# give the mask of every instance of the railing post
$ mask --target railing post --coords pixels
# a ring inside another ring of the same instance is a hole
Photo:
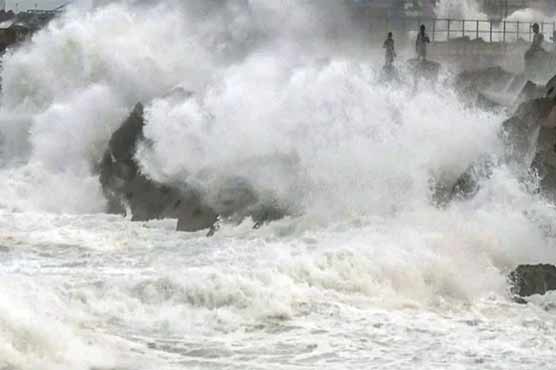
[[[465,22],[467,21],[463,20],[462,23],[462,37],[465,37]]]
[[[450,25],[451,21],[449,18],[447,21],[447,40],[450,40]]]
[[[490,41],[492,44],[493,40],[493,21],[491,20],[489,21],[490,27]]]
[[[528,36],[530,42],[532,39],[531,24],[530,22],[529,24],[528,31]]]
[[[480,30],[480,23],[478,19],[476,22],[476,39],[479,39],[480,35],[479,28]]]
[[[436,25],[436,19],[433,19],[432,22],[432,41],[435,42]]]
[[[418,22],[416,29],[418,30],[420,29],[420,25],[423,24],[420,18],[417,18],[417,24]]]
[[[520,23],[521,22],[517,21],[516,34],[516,41],[520,40],[519,39],[520,29]]]
[[[503,43],[506,43],[506,21],[504,21],[503,24]]]

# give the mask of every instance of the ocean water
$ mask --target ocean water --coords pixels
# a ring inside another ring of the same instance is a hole
[[[556,263],[554,206],[535,191],[535,179],[522,176],[524,170],[502,160],[474,197],[437,207],[432,190],[435,181],[454,181],[471,163],[485,156],[500,158],[505,149],[499,135],[505,115],[480,111],[463,103],[450,85],[452,74],[445,70],[437,86],[387,85],[379,82],[382,51],[367,44],[338,1],[192,1],[116,2],[94,7],[78,4],[27,43],[3,58],[0,120],[0,370],[301,369],[556,369],[556,294],[532,298],[529,305],[517,305],[509,298],[507,274],[521,263]],[[95,169],[111,135],[138,100],[146,104],[145,135],[152,145],[141,146],[136,155],[144,174],[161,181],[186,181],[209,192],[231,176],[241,176],[262,194],[292,210],[289,217],[254,230],[252,221],[226,222],[212,239],[200,233],[175,233],[175,219],[132,224],[129,218],[104,214],[105,202]],[[193,94],[169,94],[179,88]]]

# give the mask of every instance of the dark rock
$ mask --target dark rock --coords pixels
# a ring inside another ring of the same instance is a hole
[[[504,138],[507,143],[510,150],[508,152],[517,160],[527,157],[529,153],[534,153],[537,146],[539,130],[546,125],[548,117],[556,105],[556,100],[549,98],[539,98],[522,103],[512,117],[503,123],[503,128]]]
[[[554,74],[554,66],[556,63],[556,53],[547,52],[546,50],[541,49],[534,52],[527,52],[525,56],[525,74],[527,78],[534,81],[544,83],[548,79]]]
[[[208,229],[211,236],[218,229],[217,220],[222,219],[238,222],[250,216],[258,226],[284,217],[286,211],[274,202],[268,200],[272,197],[263,197],[245,180],[240,177],[229,177],[216,184],[210,189],[199,189],[185,183],[173,184],[164,184],[156,182],[144,175],[134,157],[139,143],[146,143],[143,133],[144,121],[143,108],[142,104],[137,104],[129,116],[112,136],[109,142],[109,146],[99,166],[100,180],[108,203],[107,212],[121,214],[131,213],[133,221],[146,221],[156,219],[172,218],[178,220],[177,230],[191,232]]]
[[[540,98],[545,97],[546,93],[546,87],[538,85],[533,82],[528,80],[523,87],[520,92],[516,99],[516,104],[521,104],[527,101]]]
[[[28,39],[35,33],[46,26],[51,21],[61,14],[61,11],[54,10],[50,11],[31,11],[21,12],[16,14],[11,11],[0,10],[0,22],[10,24],[5,28],[0,28],[0,52],[4,52],[8,48],[17,46],[21,43]]]
[[[130,115],[123,123],[118,130],[115,131],[109,142],[110,151],[113,157],[117,161],[125,161],[127,162],[132,161],[136,151],[136,146],[139,141],[143,139],[144,115],[144,109],[142,104],[138,103],[134,108]]]
[[[178,218],[178,229],[182,231],[196,231],[210,228],[216,221],[217,216],[211,209],[202,203],[200,193],[192,189],[175,187],[155,182],[142,174],[134,158],[138,143],[144,139],[143,134],[144,121],[142,104],[137,104],[130,115],[112,136],[107,150],[100,165],[100,180],[106,197],[108,201],[108,212],[112,213],[125,214],[128,207],[134,221],[144,221],[156,219],[171,218]]]
[[[545,86],[546,93],[546,97],[556,98],[556,75],[549,80]]]
[[[461,199],[466,199],[475,195],[480,190],[479,182],[483,179],[489,178],[492,174],[492,162],[489,160],[482,160],[475,163],[457,180],[452,189],[451,198],[457,197]]]
[[[478,92],[475,106],[479,108],[480,109],[490,111],[497,111],[502,110],[506,107],[505,106],[504,104],[500,102],[495,100],[493,97],[489,96],[485,93]]]
[[[545,264],[541,264],[539,265],[521,265],[509,274],[509,280],[511,284],[511,292],[514,296],[521,297],[526,297],[537,294],[543,295],[550,291],[556,290],[556,266]]]
[[[480,181],[489,178],[492,174],[492,169],[494,164],[491,158],[485,157],[478,160],[468,167],[468,169],[459,177],[453,182],[448,181],[434,182],[433,186],[431,189],[434,203],[438,206],[444,206],[454,200],[464,200],[472,198],[480,189]]]
[[[468,71],[465,71],[457,75],[454,81],[454,85],[458,92],[471,101],[475,101],[479,94],[487,95],[485,93],[490,91],[505,92],[513,86],[519,84],[519,78],[514,74],[506,71],[502,68],[497,66],[484,69]],[[521,85],[516,89],[521,89]]]
[[[492,174],[492,168],[501,161],[511,164],[513,168],[521,168],[521,176],[526,177],[528,171],[539,176],[542,194],[556,202],[556,128],[556,122],[552,122],[556,113],[556,98],[544,97],[522,103],[515,112],[514,116],[504,122],[502,126],[501,136],[506,145],[504,158],[494,160],[490,158],[483,158],[470,166],[455,182],[443,181],[432,188],[434,201],[439,205],[443,205],[455,199],[467,199],[475,195],[479,189],[480,180],[489,178]]]
[[[555,203],[556,201],[556,129],[541,127],[539,133],[535,155],[531,167],[534,172],[540,179],[540,189],[543,193],[543,195]]]
[[[525,305],[523,304],[528,304],[528,301],[521,297],[513,295],[512,299],[515,303]]]
[[[472,89],[477,91],[494,90],[505,90],[508,85],[515,79],[516,75],[505,70],[499,66],[496,66],[478,70],[465,71],[456,76],[454,83],[457,89],[461,91],[468,89]]]
[[[504,123],[504,132],[507,143],[507,151],[506,160],[529,167],[540,179],[540,189],[544,195],[556,201],[556,130],[551,127],[551,117],[556,107],[556,98],[541,98],[522,103],[515,115]]]

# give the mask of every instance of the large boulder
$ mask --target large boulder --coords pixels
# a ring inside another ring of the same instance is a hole
[[[144,139],[143,134],[144,121],[142,104],[137,104],[129,116],[112,136],[100,166],[100,180],[106,197],[108,201],[108,212],[113,213],[126,214],[129,209],[133,221],[145,221],[154,219],[173,218],[178,219],[178,229],[182,231],[196,231],[211,228],[217,220],[217,216],[214,211],[202,203],[200,193],[194,189],[185,187],[177,187],[166,184],[157,183],[141,173],[140,169],[134,157],[138,143]]]
[[[520,92],[515,100],[515,105],[521,104],[530,100],[541,98],[546,96],[547,90],[544,86],[536,84],[533,82],[528,80],[522,88]]]
[[[433,198],[440,205],[446,204],[456,198],[464,199],[472,197],[479,189],[480,180],[491,176],[493,168],[502,161],[521,173],[520,176],[527,176],[528,171],[534,172],[540,176],[541,190],[546,197],[556,201],[556,98],[548,96],[523,102],[518,108],[513,116],[503,123],[501,133],[502,139],[505,143],[505,154],[503,158],[492,158],[485,156],[470,166],[461,176],[451,183],[445,180],[433,188]]]
[[[507,159],[517,163],[526,164],[540,179],[540,189],[545,197],[556,202],[556,97],[546,97],[532,100],[521,105],[516,115],[504,123],[505,130],[508,141]]]
[[[505,90],[513,84],[519,84],[516,75],[503,69],[502,67],[497,66],[477,70],[463,71],[457,75],[454,82],[456,88],[461,92],[471,92],[475,93],[484,91],[493,90],[501,91]]]
[[[525,73],[528,79],[539,82],[543,83],[554,74],[554,66],[556,63],[556,53],[541,49],[534,52],[527,52],[525,56]]]
[[[464,100],[466,102],[486,110],[498,109],[502,107],[510,105],[507,97],[518,93],[526,82],[522,76],[511,73],[498,66],[483,69],[464,71],[458,74],[453,81],[454,86]]]
[[[108,213],[126,214],[130,211],[133,221],[146,221],[156,219],[172,218],[178,220],[178,230],[191,232],[208,229],[213,233],[217,226],[217,221],[221,219],[239,222],[250,216],[257,226],[284,217],[287,212],[272,196],[258,191],[245,179],[239,176],[226,176],[212,183],[209,188],[194,187],[184,182],[176,183],[160,183],[143,174],[135,158],[136,149],[141,142],[150,145],[143,136],[144,120],[143,104],[137,104],[129,116],[112,136],[104,156],[99,166],[100,179],[108,204]],[[284,167],[280,171],[288,171],[296,164],[290,158],[274,161]]]
[[[541,128],[550,129],[550,119],[552,112],[556,107],[556,99],[548,97],[533,99],[521,104],[513,116],[503,123],[503,133],[508,149],[508,157],[512,158],[516,161],[527,160],[530,165],[535,154],[544,149],[541,143],[542,136],[548,134],[549,130],[541,132]]]
[[[509,274],[509,279],[511,286],[511,291],[514,296],[523,297],[528,297],[537,294],[543,295],[550,291],[556,290],[556,266],[545,264],[540,264],[538,265],[521,265]]]

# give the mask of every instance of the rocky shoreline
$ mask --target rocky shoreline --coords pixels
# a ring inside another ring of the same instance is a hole
[[[201,189],[186,183],[159,183],[143,174],[135,156],[138,145],[149,145],[143,134],[144,123],[144,106],[139,102],[112,136],[102,161],[98,167],[100,181],[108,203],[107,212],[124,215],[130,213],[134,222],[170,218],[178,220],[177,230],[187,232],[207,230],[209,237],[217,231],[220,220],[239,222],[248,217],[252,218],[256,226],[279,219],[291,214],[290,210],[271,201],[265,201],[247,180],[239,177],[229,178],[221,188],[210,190],[218,195],[219,203],[207,198],[207,189]],[[548,198],[556,201],[556,77],[543,86],[536,85],[522,76],[513,74],[497,67],[471,72],[462,72],[455,80],[455,84],[463,99],[481,109],[490,110],[504,109],[513,112],[512,116],[501,125],[501,132],[508,152],[502,160],[539,175],[541,179],[540,191]],[[512,294],[516,297],[525,297],[556,289],[556,267],[548,265],[521,265],[508,275]],[[439,205],[446,204],[456,199],[470,198],[478,191],[480,179],[490,176],[490,168],[497,163],[486,161],[474,164],[452,184],[444,183],[437,187],[435,196]],[[513,97],[510,102],[496,101],[491,98],[490,91],[504,91]]]

